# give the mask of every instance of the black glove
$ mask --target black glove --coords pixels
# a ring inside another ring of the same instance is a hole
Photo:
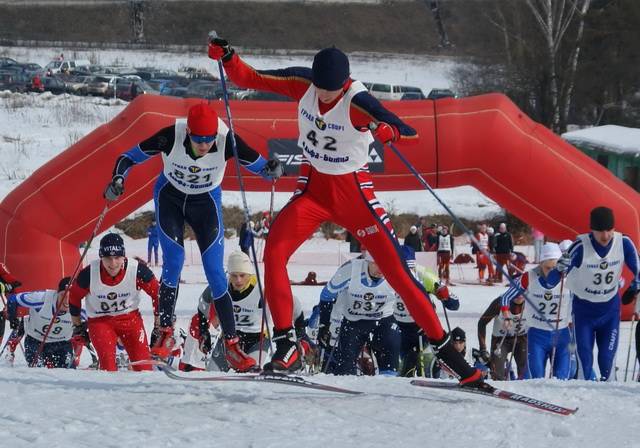
[[[82,322],[81,324],[73,326],[73,332],[72,337],[77,340],[81,340],[86,344],[90,342],[90,338],[88,333],[87,324],[86,322]]]
[[[261,172],[262,176],[273,179],[277,179],[283,175],[284,171],[283,167],[281,163],[278,159],[271,159],[267,161],[267,162]]]
[[[103,195],[106,200],[110,201],[114,201],[118,199],[124,192],[124,176],[120,175],[115,175],[107,186],[105,190]]]
[[[320,325],[317,336],[317,345],[321,347],[326,349],[330,347],[331,335],[330,326],[326,325]]]
[[[212,37],[210,33],[209,39],[208,50],[208,57],[216,61],[220,59],[223,63],[229,61],[232,57],[234,53],[234,49],[230,46],[227,40],[217,37]]]
[[[489,352],[485,349],[479,351],[479,358],[484,364],[488,364],[490,361],[490,357],[491,359]]]
[[[14,287],[11,284],[7,283],[3,283],[4,288],[4,292],[8,294],[11,293]]]
[[[622,296],[621,299],[623,305],[627,305],[633,302],[633,301],[638,293],[638,290],[633,286],[636,286],[632,283],[625,291]]]
[[[211,333],[210,332],[208,328],[206,331],[200,333],[199,343],[199,347],[201,351],[205,354],[207,354],[211,351],[212,347]]]

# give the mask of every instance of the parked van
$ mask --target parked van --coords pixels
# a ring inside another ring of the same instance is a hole
[[[45,73],[49,72],[53,74],[64,72],[69,72],[78,68],[83,67],[88,68],[91,64],[89,60],[51,60],[44,68]]]
[[[368,89],[371,95],[380,100],[400,100],[405,93],[412,93],[415,95],[424,95],[419,87],[396,85],[382,83],[368,83],[363,83]]]

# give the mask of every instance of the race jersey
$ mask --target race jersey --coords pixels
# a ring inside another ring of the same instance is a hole
[[[184,146],[184,141],[187,134],[187,119],[177,119],[175,125],[175,136],[173,148],[168,153],[162,152],[163,164],[163,173],[172,186],[185,194],[199,194],[211,191],[221,184],[226,166],[225,149],[228,129],[224,122],[218,118],[218,131],[216,137],[216,144],[217,150],[195,159],[190,156]]]
[[[54,313],[58,297],[58,292],[53,290],[38,291],[21,293],[16,295],[16,300],[19,305],[29,307],[29,318],[25,320],[25,333],[38,341],[42,341],[46,333]],[[58,313],[54,323],[46,338],[46,343],[67,341],[71,339],[73,328],[69,311],[62,313]]]
[[[373,286],[368,284],[365,279],[368,278],[368,261],[360,259],[351,260],[351,276],[348,286],[345,291],[345,295],[343,303],[343,312],[344,318],[351,321],[366,320],[378,320],[392,315],[396,298],[396,293],[385,279]]]
[[[360,81],[354,81],[344,95],[335,106],[324,114],[320,114],[318,104],[317,89],[311,84],[298,104],[298,121],[299,131],[298,146],[302,149],[305,156],[314,168],[323,173],[337,175],[354,172],[364,166],[368,160],[370,147],[374,141],[371,131],[357,131],[351,123],[350,114],[351,100],[358,93],[368,91]]]
[[[439,235],[438,238],[438,246],[437,251],[440,252],[450,252],[452,251],[451,242],[451,237],[448,233],[447,235]]]
[[[515,316],[508,311],[508,315],[512,320],[511,326],[508,331],[505,331],[504,326],[504,317],[502,313],[498,313],[493,322],[492,336],[500,338],[506,335],[506,337],[520,336],[526,334],[528,330],[526,318],[524,316],[520,315]]]
[[[577,239],[582,242],[583,253],[581,266],[569,270],[567,281],[569,287],[574,294],[580,298],[592,302],[608,302],[617,294],[619,286],[619,280],[622,273],[625,258],[622,241],[622,233],[614,232],[613,240],[609,250],[602,258],[595,250],[588,234],[579,235]]]
[[[547,331],[555,330],[557,324],[559,329],[563,329],[567,327],[570,322],[571,310],[571,298],[569,288],[565,286],[563,287],[559,284],[552,288],[546,287],[542,284],[539,267],[526,272],[528,285],[527,289],[528,297],[535,305],[535,310],[531,303],[526,303],[524,307],[523,313],[529,328],[535,328]]]
[[[134,259],[127,259],[126,271],[123,278],[118,284],[112,285],[107,285],[102,282],[100,275],[100,260],[95,260],[90,263],[90,282],[89,293],[86,298],[86,307],[88,318],[123,315],[138,309],[140,298],[136,283],[137,277],[138,262]]]
[[[479,248],[484,251],[488,251],[489,249],[489,235],[486,233],[479,232],[478,234],[477,232],[476,239],[478,240],[479,244]]]

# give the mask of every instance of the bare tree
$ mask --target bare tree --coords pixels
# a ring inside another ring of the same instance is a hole
[[[554,131],[559,132],[565,127],[571,102],[571,95],[573,90],[584,28],[585,17],[589,10],[591,0],[525,0],[541,32],[546,44],[547,62],[547,68],[549,76],[549,96],[552,114],[550,125]],[[571,43],[567,43],[569,30],[575,28],[576,36]],[[567,51],[570,55],[563,68],[562,56]],[[563,72],[561,77],[559,72]]]

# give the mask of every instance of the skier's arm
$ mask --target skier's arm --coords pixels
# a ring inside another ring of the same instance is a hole
[[[232,57],[224,63],[225,72],[231,81],[238,86],[244,88],[248,88],[271,92],[283,95],[291,98],[297,101],[302,98],[311,83],[311,69],[302,67],[291,67],[283,69],[273,70],[257,70],[241,59],[235,52]]]
[[[634,290],[640,289],[640,280],[639,275],[640,263],[637,250],[633,242],[627,235],[623,235],[623,241],[622,239],[624,257],[625,263],[628,268],[631,272],[633,276],[632,282],[630,286]]]
[[[528,272],[526,272],[512,283],[510,287],[507,290],[502,296],[501,303],[501,311],[508,311],[511,302],[515,300],[525,292],[528,287],[529,277]]]
[[[236,147],[240,164],[248,170],[255,174],[264,175],[263,173],[267,160],[251,147],[237,134],[235,134]],[[232,137],[231,132],[229,132],[226,139],[225,154],[225,160],[231,159],[234,155],[232,143]]]
[[[89,293],[90,283],[90,266],[86,266],[79,274],[75,282],[70,286],[68,294],[69,298],[69,308],[74,324],[80,323],[81,307],[81,300]]]
[[[489,322],[496,317],[497,317],[500,311],[500,296],[499,298],[494,299],[479,319],[477,327],[479,346],[480,350],[486,350],[486,328]]]
[[[385,123],[391,126],[394,132],[394,137],[392,141],[398,141],[416,143],[418,142],[418,136],[416,131],[405,123],[398,117],[387,109],[375,98],[367,92],[360,92],[353,97],[350,110],[350,115],[351,121],[356,129],[367,129],[370,123]]]
[[[10,295],[7,299],[7,317],[9,321],[16,319],[19,306],[30,308],[32,308],[37,311],[41,309],[44,303],[45,291],[35,291],[31,292],[24,292]]]
[[[120,175],[126,177],[130,168],[138,163],[142,163],[154,156],[162,152],[169,153],[174,144],[175,136],[175,124],[159,130],[156,134],[140,143],[121,155],[117,160],[113,172],[113,176]]]
[[[564,273],[567,274],[573,269],[581,266],[583,258],[583,245],[582,240],[578,239],[570,246],[567,252],[570,259],[570,263],[568,267]],[[563,272],[559,271],[557,267],[550,271],[547,275],[547,282],[551,284],[559,284]]]
[[[143,263],[138,263],[138,266],[136,280],[136,287],[143,290],[151,297],[154,311],[154,316],[159,316],[158,303],[159,283],[155,276],[148,266]]]

